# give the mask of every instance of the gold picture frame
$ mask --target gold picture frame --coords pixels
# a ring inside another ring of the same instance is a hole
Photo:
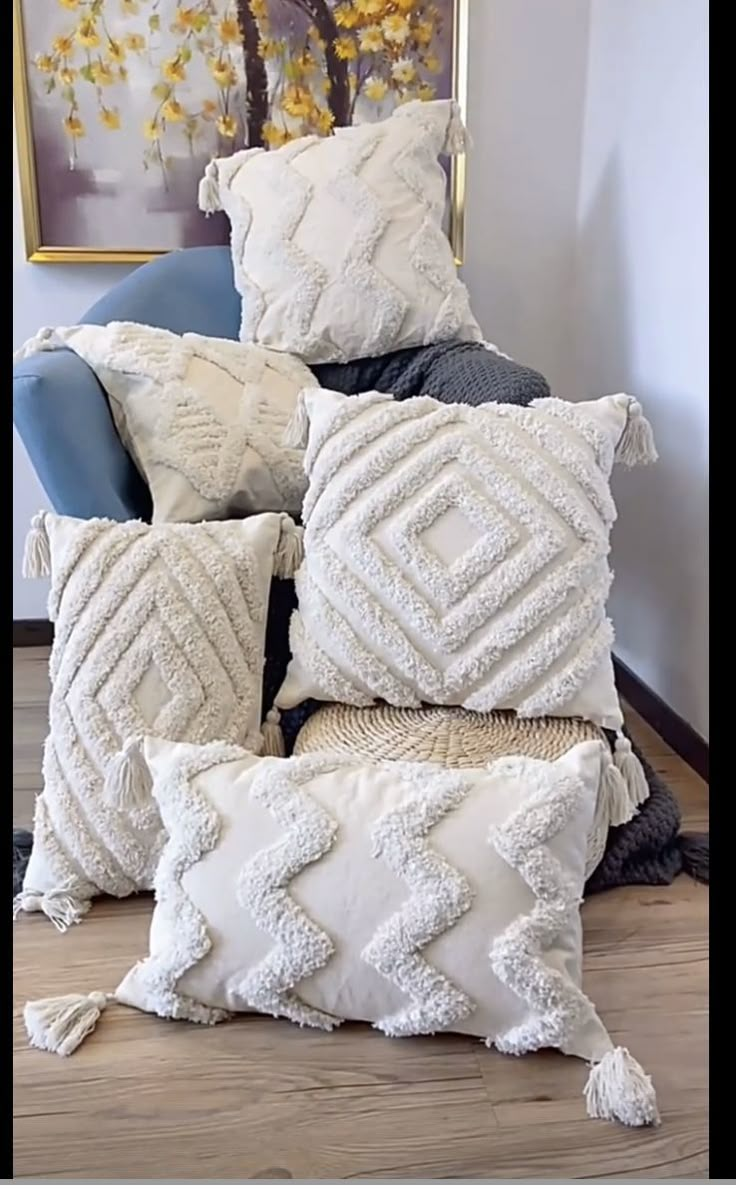
[[[13,0],[13,95],[25,250],[27,261],[34,263],[143,263],[170,251],[166,249],[104,249],[45,244],[42,233],[29,86],[22,0]],[[466,120],[469,0],[452,0],[452,24],[453,30],[451,84],[452,93],[459,103],[462,116]],[[458,267],[464,263],[467,172],[466,155],[462,153],[451,159],[449,184],[450,202],[448,234]]]

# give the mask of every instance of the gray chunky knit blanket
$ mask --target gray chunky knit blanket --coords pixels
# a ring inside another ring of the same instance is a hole
[[[550,395],[549,386],[541,374],[493,352],[479,344],[449,343],[401,351],[345,364],[332,364],[313,367],[321,385],[348,395],[373,390],[392,395],[399,401],[418,395],[430,395],[443,402],[475,405],[492,402],[526,405],[535,398]],[[669,885],[681,871],[707,883],[709,876],[708,837],[680,834],[680,810],[672,791],[648,764],[634,744],[649,781],[650,795],[631,822],[610,831],[605,855],[586,885],[588,894],[623,885],[640,884]],[[270,709],[285,673],[288,660],[288,624],[295,602],[293,583],[274,579],[269,607],[264,682],[264,711]],[[29,831],[13,831],[14,895],[21,888],[32,842]],[[289,753],[301,725],[320,704],[312,700],[281,716],[287,748]]]

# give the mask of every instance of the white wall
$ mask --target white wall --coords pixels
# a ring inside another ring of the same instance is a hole
[[[109,266],[50,265],[30,264],[25,259],[22,218],[15,146],[15,130],[13,130],[14,161],[13,182],[13,347],[17,348],[43,325],[73,324],[112,284],[124,275],[126,268]],[[13,428],[13,619],[46,618],[47,585],[42,580],[22,580],[21,567],[24,541],[31,516],[48,502],[40,486],[17,432]]]
[[[487,337],[517,359],[542,371],[556,392],[568,395],[574,383],[571,354],[570,300],[573,280],[577,202],[588,46],[589,0],[470,0],[468,122],[474,143],[468,164],[468,214],[464,279],[470,290],[474,311]]]
[[[614,584],[611,607],[620,657],[703,736],[708,737],[708,447],[707,0],[592,0],[586,105],[579,193],[575,291],[573,297],[576,397],[590,397],[613,390],[635,393],[653,423],[661,461],[655,466],[617,475],[614,486],[620,516],[613,539]]]

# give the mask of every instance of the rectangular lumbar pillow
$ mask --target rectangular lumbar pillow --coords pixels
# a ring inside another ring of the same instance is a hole
[[[165,1017],[213,1024],[235,1013],[259,1012],[328,1032],[345,1020],[367,1021],[390,1037],[463,1032],[514,1056],[548,1047],[595,1062],[586,1087],[589,1113],[638,1125],[658,1119],[651,1081],[621,1047],[615,1049],[592,1004],[581,990],[581,902],[588,831],[593,817],[601,758],[600,742],[579,743],[555,762],[507,756],[481,769],[453,770],[429,764],[374,763],[312,753],[285,761],[260,760],[239,748],[222,744],[196,746],[146,739],[145,751],[168,840],[158,868],[149,955],[133,967],[115,992],[116,1000]],[[107,998],[96,993],[27,1006],[26,1021],[34,1045],[68,1055],[92,1027]]]
[[[190,333],[180,336],[167,330],[134,323],[112,322],[105,326],[89,325],[43,329],[16,353],[15,360],[42,350],[70,348],[89,365],[107,393],[116,429],[152,492],[154,522],[216,520],[269,511],[299,512],[306,485],[302,465],[302,452],[283,446],[283,433],[292,416],[300,388],[318,385],[315,376],[298,358],[254,345]]]
[[[52,573],[48,615],[55,625],[50,664],[49,732],[43,753],[43,790],[36,802],[33,848],[22,892],[15,900],[15,912],[41,910],[62,930],[82,917],[94,895],[105,893],[119,897],[151,888],[164,836],[139,743],[144,732],[203,743],[216,739],[242,745],[254,751],[278,751],[278,727],[269,723],[260,731],[263,658],[271,575],[289,573],[298,559],[299,535],[290,517],[271,513],[223,523],[148,526],[138,521],[82,520],[43,513],[35,517],[26,548],[25,575]]]
[[[445,100],[402,104],[385,121],[337,129],[331,137],[304,136],[270,152],[256,147],[210,163],[200,186],[200,207],[207,212],[224,209],[230,221],[235,283],[243,299],[241,339],[297,354],[310,363],[345,361],[448,340],[475,341],[482,337],[471,311],[466,289],[458,278],[451,246],[442,226],[446,195],[446,177],[438,157],[463,151],[466,137],[456,101]]]
[[[276,702],[287,709],[309,697],[365,706],[380,699],[394,706],[449,705],[476,711],[512,710],[521,716],[578,716],[617,732],[623,727],[610,656],[613,631],[605,606],[610,586],[609,535],[616,515],[609,480],[615,459],[630,464],[655,458],[650,429],[637,402],[624,394],[576,404],[545,397],[526,407],[490,403],[475,408],[418,397],[400,403],[376,392],[351,397],[322,389],[302,392],[288,436],[293,443],[307,443],[304,462],[309,484],[303,507],[305,559],[295,578],[299,605],[290,622],[291,663]]]

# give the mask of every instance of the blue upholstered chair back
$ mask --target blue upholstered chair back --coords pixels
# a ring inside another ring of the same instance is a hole
[[[151,504],[148,490],[117,435],[105,395],[93,371],[69,349],[36,354],[14,366],[13,393],[14,421],[52,506],[59,512],[84,518],[103,516],[119,520],[150,517]],[[104,324],[114,320],[137,322],[172,330],[237,339],[240,325],[240,299],[234,287],[230,254],[228,247],[204,247],[178,251],[162,256],[131,272],[86,312],[78,322]]]

